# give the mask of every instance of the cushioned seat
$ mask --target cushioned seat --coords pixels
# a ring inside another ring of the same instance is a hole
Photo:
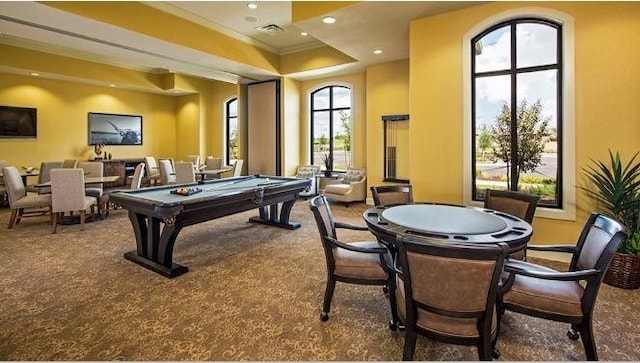
[[[7,191],[11,213],[8,229],[12,229],[15,224],[19,224],[23,217],[38,216],[42,216],[48,212],[40,209],[47,207],[51,219],[51,202],[52,204],[51,194],[31,194],[26,192],[25,186],[19,172],[15,166],[2,167],[4,181]]]
[[[324,297],[323,307],[320,317],[322,321],[328,320],[336,282],[369,285],[379,285],[389,290],[389,299],[391,307],[391,319],[390,328],[396,329],[398,322],[395,300],[395,274],[386,267],[389,262],[389,255],[387,249],[377,241],[363,241],[346,243],[338,240],[336,229],[341,228],[368,232],[368,228],[364,226],[358,226],[334,221],[328,202],[324,196],[315,196],[309,204],[314,216],[324,251],[327,268],[327,282]]]
[[[567,271],[559,271],[528,262],[510,259],[505,265],[505,272],[511,274],[498,295],[498,308],[501,313],[507,310],[532,316],[572,324],[567,336],[573,340],[581,337],[587,360],[597,360],[598,356],[593,334],[592,316],[600,285],[613,255],[617,250],[622,240],[627,238],[624,227],[612,219],[596,213],[592,213],[584,226],[577,243],[573,245],[555,245],[527,246],[527,248],[542,251],[572,253],[572,259]]]
[[[350,202],[357,201],[364,201],[366,198],[366,174],[365,169],[361,168],[349,167],[343,177],[326,186],[323,193],[326,198],[332,201],[343,202],[348,206]]]

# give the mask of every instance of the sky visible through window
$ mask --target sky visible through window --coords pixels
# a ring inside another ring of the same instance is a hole
[[[541,24],[517,24],[517,31],[517,67],[537,66],[556,63],[556,30],[549,26]],[[520,74],[517,79],[517,85],[518,105],[523,98],[530,104],[538,100],[542,102],[542,117],[551,116],[548,128],[557,128],[557,122],[556,116],[557,104],[556,86],[557,82],[557,70],[552,70]],[[476,128],[492,125],[500,111],[502,104],[510,102],[511,87],[509,75],[476,78]],[[476,56],[476,73],[481,72],[507,70],[510,65],[510,26],[505,26],[488,34],[481,39],[482,47],[482,53]]]

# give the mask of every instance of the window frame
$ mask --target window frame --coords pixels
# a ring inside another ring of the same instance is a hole
[[[560,208],[551,208],[539,206],[536,211],[536,217],[575,221],[576,215],[576,208],[575,201],[576,197],[575,142],[575,77],[574,73],[575,65],[575,37],[574,18],[564,13],[551,9],[540,7],[524,7],[504,11],[482,21],[470,29],[462,38],[461,46],[463,59],[462,63],[463,117],[463,202],[469,205],[482,206],[482,202],[472,200],[473,195],[472,189],[475,176],[472,173],[472,150],[473,144],[472,131],[472,107],[473,99],[471,83],[472,82],[471,65],[473,54],[471,40],[484,31],[498,24],[517,19],[530,18],[552,21],[561,25],[562,48],[563,60],[559,91],[563,95],[561,112],[563,141],[558,150],[562,161],[561,169],[562,181],[558,185],[562,199]]]
[[[225,122],[225,137],[224,141],[225,149],[225,153],[224,157],[225,159],[226,165],[231,165],[232,160],[230,157],[231,152],[230,148],[231,124],[232,119],[236,119],[236,130],[238,127],[238,116],[237,107],[238,97],[233,97],[225,101],[224,108],[225,112],[224,116]],[[236,116],[231,116],[230,107],[233,102],[236,102]]]
[[[562,169],[562,151],[563,137],[562,133],[563,117],[562,109],[563,103],[562,83],[563,75],[563,53],[562,24],[553,20],[537,17],[519,17],[501,22],[489,27],[472,38],[470,42],[471,52],[474,52],[476,42],[495,31],[502,28],[509,28],[510,36],[510,66],[498,70],[482,71],[476,71],[476,56],[471,57],[471,100],[472,113],[471,120],[472,124],[471,131],[472,153],[475,157],[476,147],[475,132],[477,132],[476,117],[476,85],[478,79],[500,76],[508,76],[510,80],[510,86],[511,136],[511,160],[517,160],[517,144],[516,124],[519,99],[517,82],[520,75],[537,72],[551,70],[557,71],[556,96],[556,116],[558,141],[556,186],[562,185],[563,176]],[[554,63],[550,63],[532,66],[517,67],[517,55],[519,50],[517,42],[517,27],[522,24],[540,24],[553,28],[556,32],[556,59]],[[561,209],[563,201],[561,188],[556,187],[556,204],[549,204],[539,201],[538,206]],[[518,171],[511,163],[509,179],[511,184],[507,186],[509,190],[517,190],[517,185],[514,185]],[[478,196],[477,184],[472,182],[472,200],[483,202]],[[472,156],[472,174],[475,175],[477,171],[476,164],[476,158]]]
[[[332,171],[342,172],[347,170],[339,170],[335,169],[334,147],[333,142],[334,136],[334,129],[333,125],[334,121],[334,114],[345,110],[349,111],[351,124],[351,141],[352,139],[351,154],[353,150],[353,88],[348,85],[332,83],[315,88],[309,92],[309,101],[310,139],[309,156],[310,164],[314,166],[314,138],[315,112],[327,112],[329,116],[329,133],[328,137],[329,141],[329,153],[332,157],[334,161]],[[334,107],[333,88],[341,88],[349,90],[350,96],[349,107]],[[320,92],[328,89],[329,96],[329,104],[328,108],[323,108],[315,109],[314,96]],[[349,159],[353,161],[353,153]]]

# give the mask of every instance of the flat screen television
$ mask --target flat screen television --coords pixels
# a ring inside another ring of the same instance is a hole
[[[37,138],[37,108],[27,108],[7,106],[0,106],[0,138]]]
[[[101,144],[108,145],[142,145],[142,116],[130,115],[125,115],[89,112],[88,117],[89,145]]]

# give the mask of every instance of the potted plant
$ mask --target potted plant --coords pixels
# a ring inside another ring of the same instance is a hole
[[[604,278],[604,282],[610,285],[627,289],[636,289],[640,287],[640,230],[639,226],[640,210],[640,161],[636,161],[640,150],[624,165],[618,152],[614,153],[609,151],[610,158],[609,163],[598,161],[592,159],[593,164],[583,169],[594,188],[590,187],[580,187],[588,196],[598,204],[599,211],[617,220],[627,228],[629,238],[623,241],[613,258]]]
[[[324,172],[327,177],[331,176],[332,172],[333,164],[333,158],[331,154],[327,153],[322,156],[322,160],[325,166],[325,170]]]

